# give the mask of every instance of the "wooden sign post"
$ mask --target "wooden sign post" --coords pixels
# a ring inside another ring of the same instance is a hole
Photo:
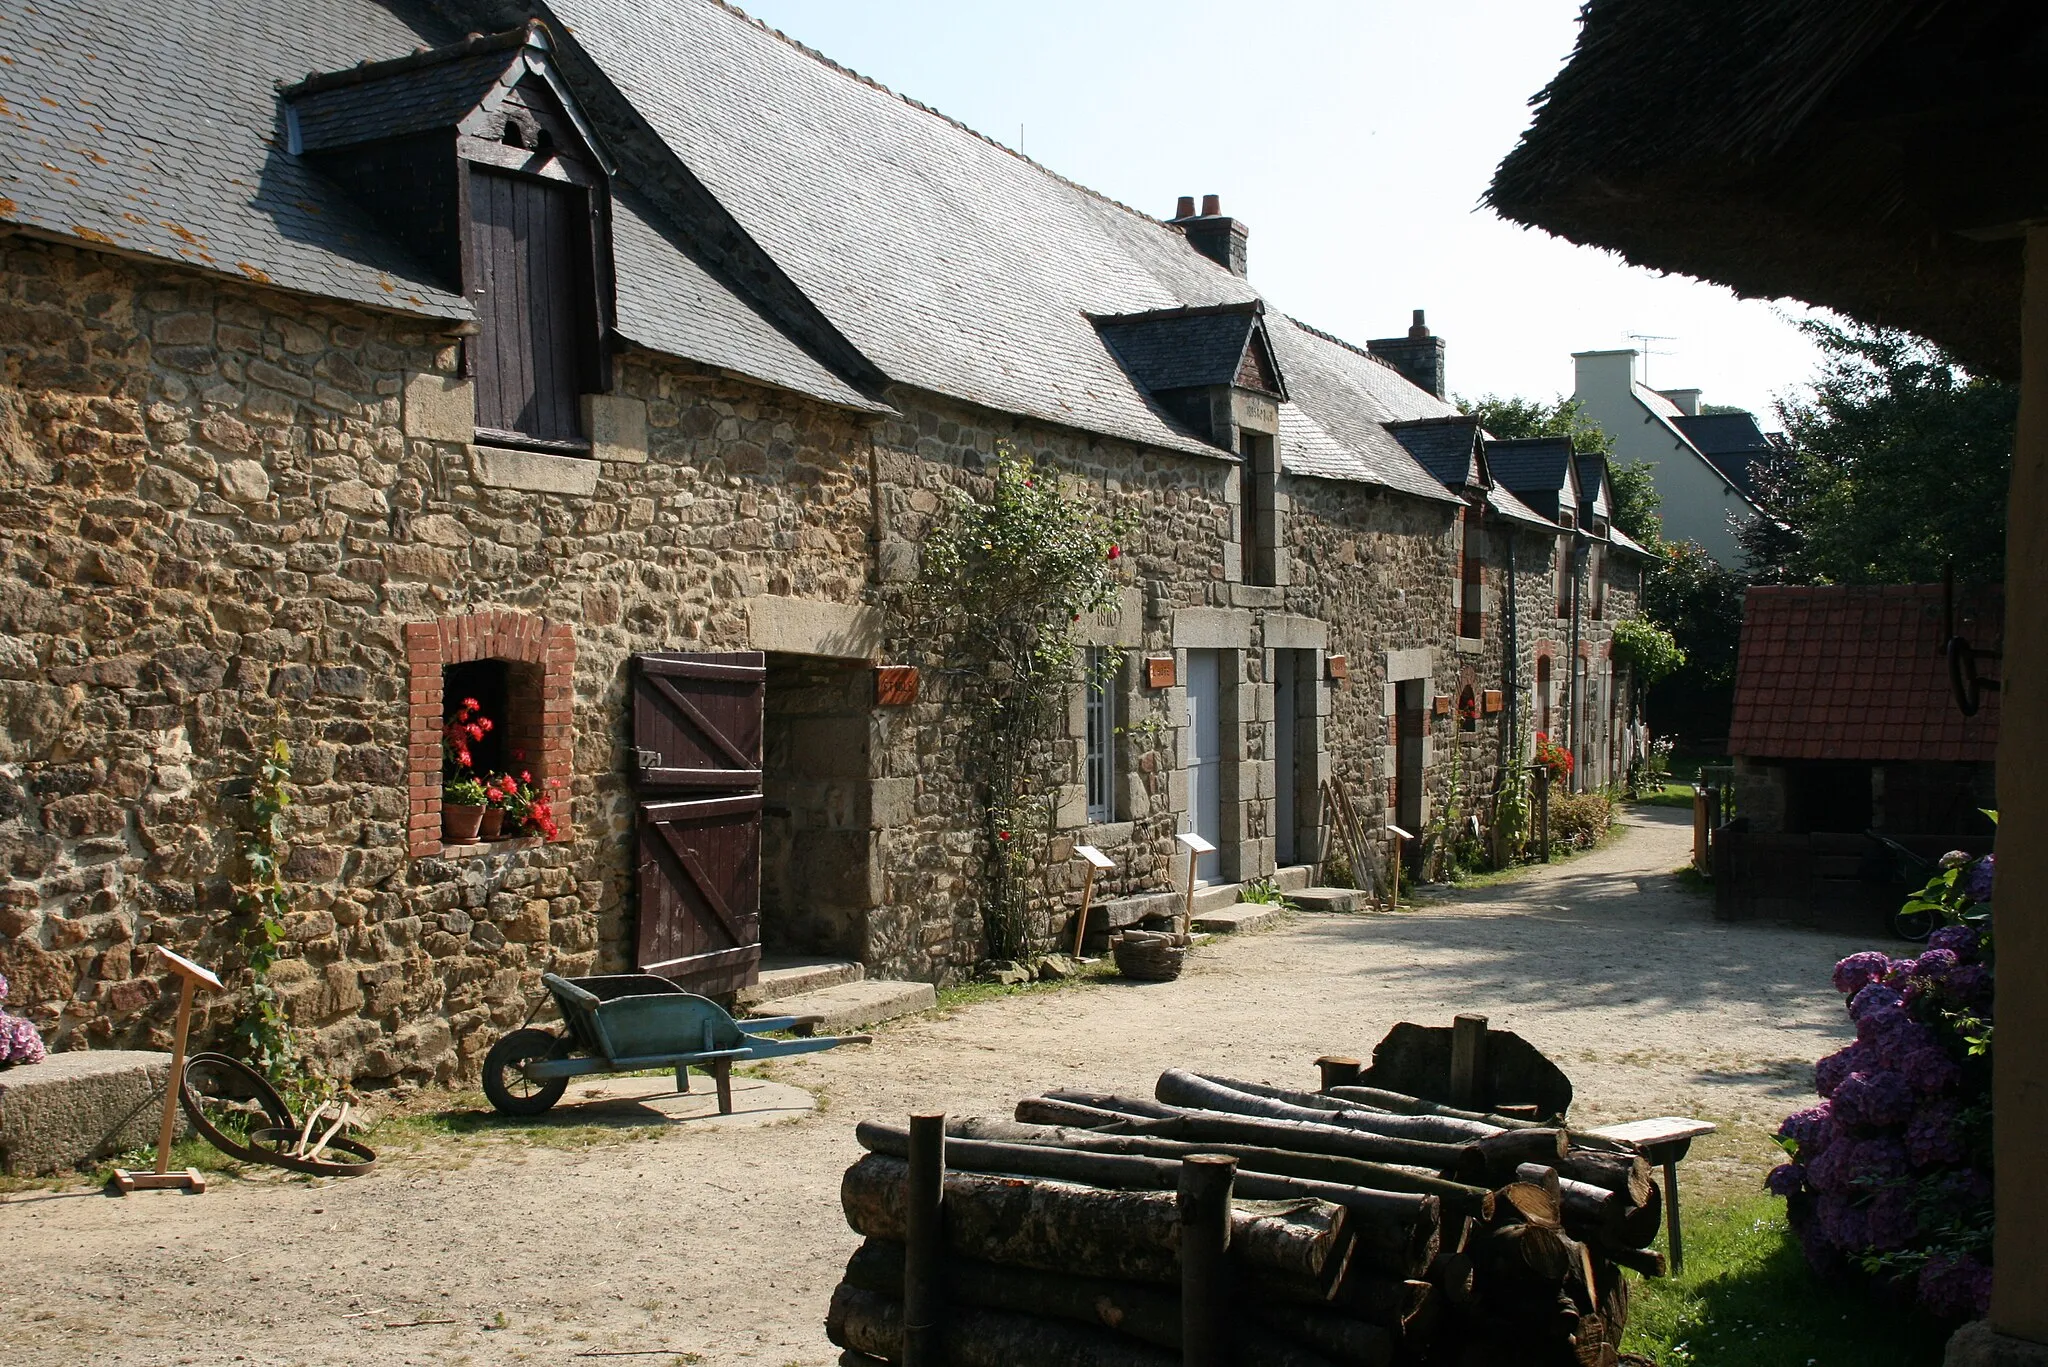
[[[1412,834],[1389,821],[1387,830],[1393,839],[1393,851],[1390,863],[1390,882],[1391,892],[1390,909],[1398,909],[1399,903],[1400,879],[1403,849],[1406,841],[1414,838]]]
[[[205,1190],[205,1179],[195,1168],[174,1174],[168,1170],[185,1061],[192,1006],[198,985],[203,984],[216,991],[224,986],[212,972],[162,946],[156,946],[167,967],[181,979],[180,999],[176,1016],[172,1059],[167,1081],[154,1170],[150,1173],[116,1169],[112,1179],[123,1193],[139,1189],[186,1189],[199,1194]]]
[[[1176,840],[1189,850],[1189,864],[1183,914],[1180,929],[1185,935],[1191,928],[1192,910],[1199,858],[1203,855],[1214,851],[1218,848],[1199,834],[1190,832],[1177,835]]]
[[[1097,848],[1083,844],[1075,846],[1075,854],[1085,860],[1088,866],[1085,878],[1083,900],[1077,920],[1074,947],[1074,957],[1080,960],[1088,916],[1092,905],[1092,894],[1097,873],[1114,868],[1114,863]]]

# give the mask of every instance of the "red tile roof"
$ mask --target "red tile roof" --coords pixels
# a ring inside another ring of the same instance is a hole
[[[1965,718],[1952,696],[1944,647],[1943,589],[1931,585],[1862,587],[1753,587],[1748,591],[1736,678],[1730,754],[1753,757],[1893,761],[1992,761],[1996,751],[1999,694],[1989,690],[1977,715]],[[2003,608],[1996,595],[1959,596],[1957,631],[1981,651],[2000,647]],[[1980,674],[1997,678],[1998,661],[1980,661]]]

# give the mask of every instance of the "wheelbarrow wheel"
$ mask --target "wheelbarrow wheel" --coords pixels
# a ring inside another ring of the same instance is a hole
[[[483,1089],[495,1109],[509,1115],[532,1116],[543,1114],[553,1107],[566,1091],[568,1078],[535,1081],[520,1071],[523,1064],[559,1056],[567,1051],[567,1040],[549,1031],[524,1027],[505,1036],[488,1052],[483,1068]]]

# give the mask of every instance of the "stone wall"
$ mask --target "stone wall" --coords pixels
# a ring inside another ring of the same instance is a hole
[[[9,235],[0,240],[0,722],[0,973],[54,1046],[166,1043],[168,1013],[143,947],[162,942],[212,964],[235,964],[233,784],[273,735],[294,745],[298,800],[288,819],[295,912],[275,979],[318,1060],[342,1075],[444,1080],[468,1074],[497,1031],[523,1015],[539,969],[623,965],[630,958],[630,809],[624,782],[626,660],[637,650],[746,648],[748,596],[773,593],[853,605],[867,588],[872,507],[868,428],[847,414],[637,353],[622,357],[611,417],[644,424],[644,440],[604,445],[565,482],[546,462],[465,445],[455,347],[415,323]],[[481,613],[574,624],[572,837],[409,859],[407,624]],[[229,997],[201,1000],[200,1037],[216,1035],[240,1007]]]

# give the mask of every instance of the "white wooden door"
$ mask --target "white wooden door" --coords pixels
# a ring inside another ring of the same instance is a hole
[[[1216,650],[1189,650],[1186,688],[1189,732],[1188,789],[1192,831],[1214,844],[1221,844],[1222,732],[1220,709],[1221,660]],[[1196,869],[1197,879],[1212,883],[1220,878],[1220,855],[1212,852],[1201,857]]]

